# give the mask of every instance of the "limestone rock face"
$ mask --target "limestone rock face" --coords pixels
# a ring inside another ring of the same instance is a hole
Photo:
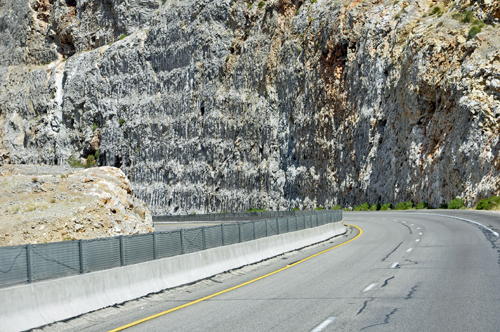
[[[445,3],[422,0],[388,1],[271,0],[266,2],[217,0],[154,1],[38,0],[26,1],[4,0],[0,1],[0,164],[65,164],[69,157],[85,159],[98,151],[98,164],[118,167],[128,176],[135,194],[149,205],[153,214],[238,211],[253,207],[272,209],[393,202],[412,200],[436,206],[459,196],[469,205],[499,191],[500,43],[498,23],[498,1],[479,0]],[[473,26],[481,26],[480,34],[468,34]],[[471,11],[472,20],[462,19]]]
[[[120,169],[109,167],[91,168],[83,170],[57,166],[41,166],[10,165],[0,167],[0,246],[31,243],[32,244],[67,240],[84,239],[153,232],[151,212],[144,202],[133,196],[129,181]]]

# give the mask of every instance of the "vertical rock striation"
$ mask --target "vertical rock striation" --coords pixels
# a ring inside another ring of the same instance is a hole
[[[256,207],[276,209],[322,206],[414,200],[436,206],[459,195],[470,205],[499,191],[500,41],[497,28],[490,24],[499,20],[497,2],[480,1],[434,2],[424,0],[388,1],[277,0],[268,2],[231,0],[159,1],[32,0],[24,2],[5,0],[0,1],[0,164],[19,163],[65,164],[69,157],[84,158],[99,151],[99,164],[120,167],[129,177],[136,195],[147,202],[154,214],[233,211]],[[468,32],[472,26],[481,26],[481,33],[473,36]],[[471,11],[471,22],[463,18]]]

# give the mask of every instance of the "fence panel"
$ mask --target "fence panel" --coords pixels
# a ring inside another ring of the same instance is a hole
[[[278,233],[277,228],[276,219],[272,218],[274,219],[266,219],[267,227],[267,236],[277,235]]]
[[[79,241],[67,241],[65,242],[60,242],[35,245],[31,245],[31,257],[33,281],[78,274],[80,273],[80,266],[79,245]]]
[[[313,227],[312,222],[311,216],[304,216],[305,224],[305,228],[309,228]]]
[[[162,258],[170,257],[182,254],[181,239],[180,234],[180,230],[174,230],[176,231],[161,232],[157,232],[157,251],[156,255],[157,259]]]
[[[27,260],[26,247],[25,245],[17,245],[19,246],[3,247],[0,248],[0,285],[5,286],[9,286],[17,284],[29,282],[28,281]]]
[[[280,234],[285,233],[289,232],[288,231],[287,218],[279,218],[278,220],[279,228],[279,232]]]
[[[242,232],[241,237],[241,241],[243,242],[250,241],[254,239],[254,231],[253,222],[242,222],[241,225],[241,230]]]
[[[200,226],[199,228],[184,229],[183,234],[183,242],[184,252],[185,254],[199,251],[204,250],[203,243],[203,230]]]
[[[256,239],[266,237],[266,220],[258,220],[260,221],[255,221],[255,237]]]
[[[222,246],[222,231],[221,226],[217,225],[218,226],[209,226],[205,227],[205,229],[206,249]]]
[[[288,217],[288,224],[289,232],[292,232],[297,230],[297,226],[296,219],[295,217]]]
[[[124,265],[135,264],[152,260],[154,259],[153,233],[148,234],[142,234],[126,236],[123,236],[123,249]]]
[[[224,227],[224,245],[228,245],[236,243],[240,242],[239,241],[239,225],[234,223],[230,224],[225,224]]]
[[[121,266],[120,255],[120,245],[118,237],[113,237],[109,238],[102,238],[83,241],[83,262],[84,272],[88,272],[97,271]]]

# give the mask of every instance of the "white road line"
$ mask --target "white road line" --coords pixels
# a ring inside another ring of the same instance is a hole
[[[420,230],[422,228],[418,227],[417,226],[417,230]]]
[[[413,249],[414,248],[410,248],[405,252],[411,252]]]
[[[314,329],[310,332],[318,332],[322,331],[337,318],[335,317],[329,317]]]
[[[422,235],[424,233],[420,232],[419,231],[419,235]]]
[[[364,289],[363,292],[365,292],[369,291],[377,285],[379,283],[373,283],[371,284]]]
[[[399,262],[396,262],[392,264],[391,267],[392,268],[394,268],[398,266]]]
[[[420,240],[421,239],[416,239],[415,242],[419,242]]]
[[[478,222],[467,219],[452,216],[436,214],[428,213],[414,213],[417,214],[432,215],[450,218],[456,219],[472,223],[484,228],[485,229],[494,235],[494,236],[499,237],[499,234],[486,226]]]

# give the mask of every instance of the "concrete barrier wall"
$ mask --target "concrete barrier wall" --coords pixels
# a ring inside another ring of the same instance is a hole
[[[84,313],[141,297],[148,294],[200,280],[223,272],[270,258],[277,255],[323,241],[346,231],[342,221],[321,226],[212,249],[113,269],[31,284],[0,289],[0,331],[20,331],[41,326],[80,315]]]

